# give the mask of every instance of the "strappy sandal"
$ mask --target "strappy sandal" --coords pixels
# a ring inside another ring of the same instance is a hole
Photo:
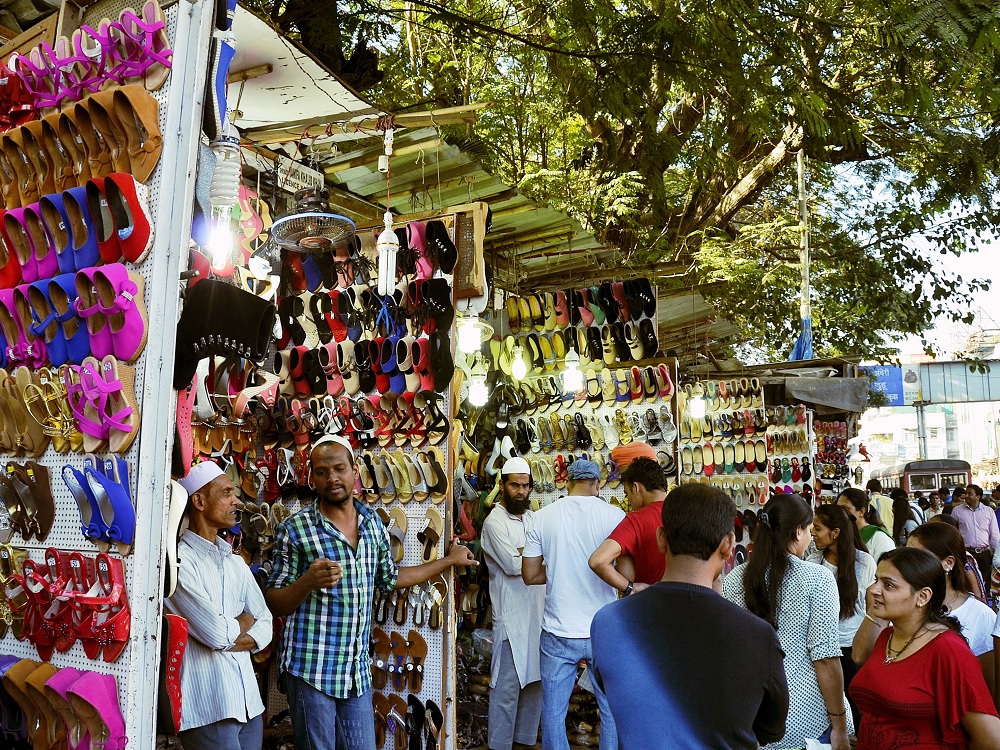
[[[102,655],[105,662],[110,663],[117,659],[128,644],[130,629],[130,614],[125,587],[124,569],[122,561],[100,552],[95,559],[95,584],[88,593],[74,597],[74,604],[80,615],[79,636],[85,652],[91,660]]]
[[[389,696],[390,707],[390,711],[387,717],[387,724],[394,737],[394,746],[395,750],[408,750],[409,743],[406,725],[407,706],[405,700],[399,695],[393,694]]]
[[[440,629],[443,621],[442,613],[443,609],[442,605],[446,601],[448,593],[448,587],[447,582],[440,576],[431,583],[428,592],[429,605],[428,626],[432,629]]]
[[[623,410],[619,408],[615,410],[614,421],[614,426],[618,434],[620,444],[627,444],[633,441],[634,434],[631,428],[630,422]]]
[[[414,408],[424,410],[424,420],[427,442],[433,446],[439,446],[447,437],[450,430],[450,423],[447,415],[443,413],[440,407],[441,395],[430,391],[420,391],[414,398]]]
[[[438,750],[440,740],[442,739],[443,713],[437,704],[432,700],[428,700],[425,705],[425,723],[424,730],[426,737],[426,750]]]

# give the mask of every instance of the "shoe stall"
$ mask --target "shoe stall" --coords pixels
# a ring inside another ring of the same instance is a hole
[[[12,740],[57,747],[67,738],[150,748],[179,725],[185,626],[181,619],[162,615],[162,601],[173,585],[185,495],[169,478],[183,476],[198,460],[216,460],[242,495],[242,521],[226,535],[263,583],[270,572],[275,526],[311,500],[308,456],[312,442],[326,434],[344,435],[358,448],[359,496],[374,507],[390,532],[396,562],[415,565],[443,555],[453,522],[450,498],[454,448],[453,347],[456,310],[485,305],[482,251],[487,206],[461,202],[431,211],[372,210],[344,193],[331,200],[317,154],[374,138],[386,161],[381,179],[388,198],[392,121],[350,93],[306,54],[240,7],[147,2],[142,8],[67,4],[58,18],[58,36],[5,59],[38,106],[2,136],[4,287],[0,292],[0,328],[5,336],[0,445],[4,452],[0,609],[3,730]],[[454,597],[450,576],[373,601],[376,732],[386,747],[411,739],[454,747]],[[336,99],[338,130],[312,140],[313,157],[286,148],[281,138],[255,142],[240,133],[273,126],[274,87],[284,91],[282,114],[295,121],[316,115],[316,100]],[[282,737],[284,698],[275,685],[278,642],[254,657],[271,719],[269,741]]]
[[[0,338],[0,461],[0,721],[6,747],[153,747],[161,650],[160,613],[164,588],[163,533],[169,494],[169,455],[173,398],[169,382],[178,305],[178,281],[190,220],[190,200],[214,5],[147,2],[67,3],[43,25],[13,40],[3,51],[0,87],[7,106],[0,120]]]

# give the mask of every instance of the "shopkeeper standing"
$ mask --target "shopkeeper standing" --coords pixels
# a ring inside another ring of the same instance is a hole
[[[529,464],[522,458],[514,457],[506,461],[501,470],[500,478],[502,498],[484,521],[481,540],[490,578],[490,592],[494,618],[488,730],[488,750],[510,750],[515,746],[534,746],[537,740],[542,704],[539,662],[539,645],[545,596],[544,587],[525,585],[521,576],[522,556],[527,534],[534,527],[534,513],[529,507],[531,481]]]
[[[189,525],[180,540],[178,578],[175,593],[165,601],[166,610],[187,619],[190,638],[184,655],[181,683],[183,707],[179,736],[186,750],[261,750],[264,706],[254,673],[251,655],[267,646],[272,638],[272,619],[256,581],[246,563],[217,533],[235,523],[239,502],[230,479],[215,462],[204,461],[194,466],[179,483],[189,493],[186,514]]]
[[[296,748],[315,750],[371,750],[375,745],[369,648],[374,590],[402,589],[427,581],[454,566],[466,567],[477,564],[467,548],[455,544],[446,557],[422,565],[397,568],[390,550],[388,533],[375,512],[353,498],[358,476],[353,449],[346,437],[322,436],[312,450],[310,462],[316,501],[278,525],[274,565],[264,598],[274,616],[287,616],[282,642],[280,672],[288,697]]]

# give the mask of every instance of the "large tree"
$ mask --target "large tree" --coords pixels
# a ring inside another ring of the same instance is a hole
[[[588,0],[367,0],[349,5],[339,0],[341,50],[371,44],[383,54],[370,94],[391,109],[488,101],[495,103],[466,134],[486,144],[491,169],[526,193],[575,214],[603,239],[621,248],[622,263],[638,268],[663,258],[691,263],[696,280],[725,280],[712,294],[717,304],[766,352],[787,353],[798,327],[798,240],[794,161],[799,148],[808,155],[817,354],[882,354],[891,340],[926,329],[936,314],[967,316],[969,295],[981,282],[950,274],[947,259],[987,242],[998,218],[1000,14],[996,3],[971,0],[744,1]],[[276,17],[294,6],[331,7],[315,0],[291,0]]]

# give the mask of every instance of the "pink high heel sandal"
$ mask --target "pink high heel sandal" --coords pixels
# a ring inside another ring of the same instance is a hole
[[[141,18],[128,8],[122,12],[117,27],[123,35],[124,48],[127,52],[127,59],[119,61],[124,76],[129,83],[142,83],[150,92],[160,88],[168,78],[172,62],[172,53],[166,33],[166,24],[161,8],[155,0],[150,0],[143,5]]]
[[[68,688],[67,693],[72,710],[86,728],[89,739],[88,747],[98,747],[102,750],[124,750],[128,739],[125,732],[125,723],[118,700],[117,683],[113,675],[90,672],[86,672]]]

